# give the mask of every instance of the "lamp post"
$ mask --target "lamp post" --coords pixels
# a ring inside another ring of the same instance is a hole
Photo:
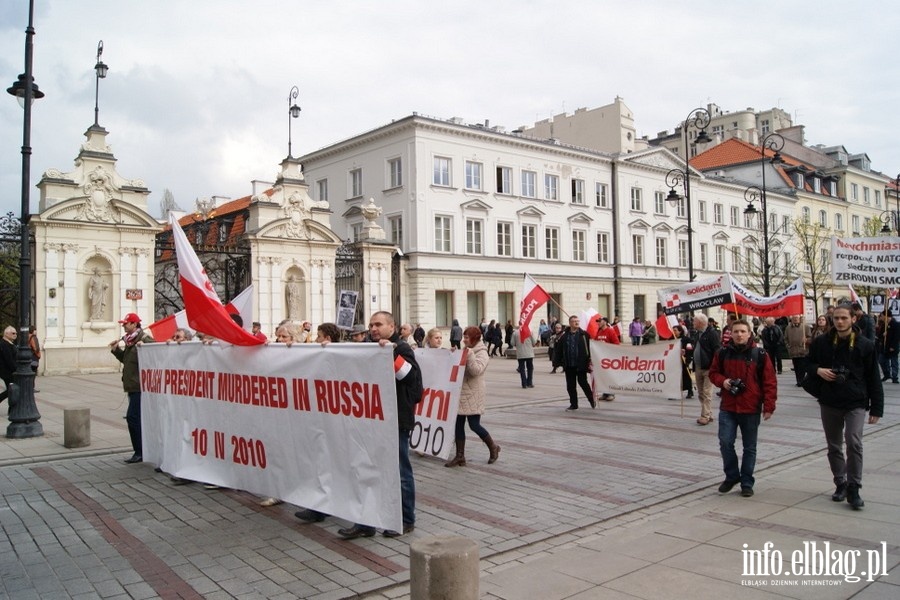
[[[101,58],[103,51],[103,41],[100,40],[97,47],[97,61],[95,65],[95,120],[93,126],[95,127],[99,127],[99,123],[98,119],[99,115],[99,109],[98,105],[99,95],[99,80],[106,77],[108,70],[108,66],[102,62]]]
[[[784,148],[785,140],[780,134],[773,132],[763,138],[760,146],[762,187],[749,186],[743,195],[748,202],[748,206],[744,209],[744,214],[752,215],[758,213],[753,203],[759,201],[761,208],[761,216],[763,223],[764,248],[763,265],[763,275],[764,295],[768,297],[770,293],[770,265],[768,227],[766,178],[766,149],[774,151],[770,164],[776,165],[784,162],[779,151]]]
[[[301,109],[296,103],[295,101],[299,94],[299,90],[297,86],[293,86],[289,92],[288,101],[289,109],[288,116],[289,114],[288,123],[289,128],[288,153],[288,159],[292,158],[292,143],[291,120],[299,117]]]
[[[693,259],[693,246],[692,213],[690,189],[689,142],[688,130],[690,126],[698,127],[699,131],[693,144],[706,143],[711,141],[705,130],[711,120],[711,115],[705,108],[696,108],[691,110],[683,125],[684,156],[685,166],[684,170],[678,169],[672,169],[666,174],[665,183],[671,188],[665,200],[678,203],[682,197],[673,189],[680,184],[684,190],[684,199],[686,206],[687,228],[688,238],[688,259],[689,281],[693,281],[695,277]]]
[[[22,170],[19,279],[19,321],[18,348],[14,387],[10,390],[7,438],[26,438],[42,436],[43,430],[34,397],[34,373],[31,368],[32,355],[29,343],[31,288],[31,265],[28,223],[30,212],[31,107],[33,100],[45,96],[34,82],[32,73],[34,28],[33,24],[34,2],[30,0],[25,49],[25,71],[7,91],[19,100],[24,110],[22,157]]]
[[[879,214],[879,219],[883,223],[880,232],[882,234],[891,234],[894,230],[898,230],[898,235],[900,235],[900,210],[894,210],[886,209]]]
[[[897,209],[893,213],[893,217],[894,227],[897,231],[897,235],[900,236],[900,174],[898,174],[895,180],[895,187],[893,192],[897,201]],[[880,233],[890,233],[891,229],[884,218],[885,214],[891,212],[889,209],[889,195],[891,191],[890,187],[886,187],[885,192],[885,198],[886,210],[882,213],[880,218],[884,222]]]

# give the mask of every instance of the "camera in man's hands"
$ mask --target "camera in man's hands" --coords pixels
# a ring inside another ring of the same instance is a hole
[[[843,366],[832,367],[831,371],[835,376],[834,384],[835,383],[841,384],[846,383],[849,375],[849,371],[847,367]]]
[[[729,379],[730,386],[729,390],[732,395],[736,395],[742,392],[746,388],[746,384],[740,379]]]

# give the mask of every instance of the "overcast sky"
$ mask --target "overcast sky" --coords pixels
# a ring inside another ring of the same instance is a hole
[[[51,167],[70,172],[85,131],[93,122],[96,45],[102,38],[109,76],[100,82],[100,124],[105,127],[122,177],[143,179],[151,190],[150,213],[158,216],[162,192],[168,187],[181,207],[189,210],[197,197],[249,195],[251,179],[272,180],[287,151],[288,93],[297,84],[302,115],[292,123],[295,157],[416,112],[440,118],[457,117],[514,128],[565,111],[603,106],[619,95],[634,112],[638,136],[673,128],[694,108],[713,102],[728,111],[780,107],[805,126],[808,144],[844,145],[852,153],[867,152],[874,168],[894,178],[900,171],[900,60],[900,13],[895,2],[664,0],[460,0],[445,2],[405,0],[35,0],[34,77],[46,97],[34,103],[32,126],[32,185]],[[0,103],[0,212],[20,212],[22,112],[12,96]],[[6,89],[23,70],[28,0],[4,0],[0,18],[0,81]],[[31,209],[36,212],[39,193],[33,188]]]

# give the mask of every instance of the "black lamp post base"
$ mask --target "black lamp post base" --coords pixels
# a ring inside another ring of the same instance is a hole
[[[40,437],[44,435],[43,427],[40,421],[34,421],[27,423],[10,423],[7,428],[6,437],[12,439],[23,439],[27,438]]]

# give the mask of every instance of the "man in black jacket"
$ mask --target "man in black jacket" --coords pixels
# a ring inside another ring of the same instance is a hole
[[[382,533],[386,537],[398,537],[414,530],[415,516],[415,484],[412,466],[409,459],[409,437],[415,423],[414,416],[414,406],[421,400],[423,389],[421,372],[412,347],[400,338],[392,313],[380,311],[373,314],[369,322],[369,335],[372,342],[376,342],[383,346],[393,343],[393,350],[399,425],[399,457],[403,522],[402,532],[386,530]],[[355,539],[361,537],[371,537],[375,532],[374,527],[355,523],[353,527],[339,529],[338,534],[345,539]]]
[[[567,391],[569,396],[570,404],[566,410],[571,411],[578,409],[578,397],[576,384],[580,386],[592,408],[597,407],[591,388],[587,381],[587,375],[590,363],[589,335],[579,327],[579,316],[570,316],[568,329],[558,337],[554,347],[555,357],[555,363],[561,366],[566,376]]]
[[[836,502],[846,500],[857,511],[865,505],[860,495],[863,463],[863,449],[862,436],[864,423],[876,424],[883,414],[884,401],[882,384],[879,376],[874,343],[853,329],[853,317],[850,306],[842,305],[835,308],[833,315],[834,332],[816,337],[813,341],[808,355],[807,372],[809,376],[821,378],[821,385],[816,396],[820,405],[821,418],[827,442],[829,463],[836,489],[831,499]],[[842,448],[846,439],[846,458]]]
[[[709,371],[714,355],[721,346],[721,339],[718,333],[710,326],[708,317],[701,313],[694,315],[693,321],[695,332],[695,336],[693,356],[695,378],[698,394],[698,398],[701,405],[701,414],[696,423],[704,426],[713,421],[712,410],[712,384],[709,378]]]
[[[0,378],[4,382],[6,389],[0,392],[0,403],[9,396],[9,387],[13,382],[16,366],[18,349],[17,345],[17,330],[11,326],[7,326],[4,331],[2,339],[0,339]]]

